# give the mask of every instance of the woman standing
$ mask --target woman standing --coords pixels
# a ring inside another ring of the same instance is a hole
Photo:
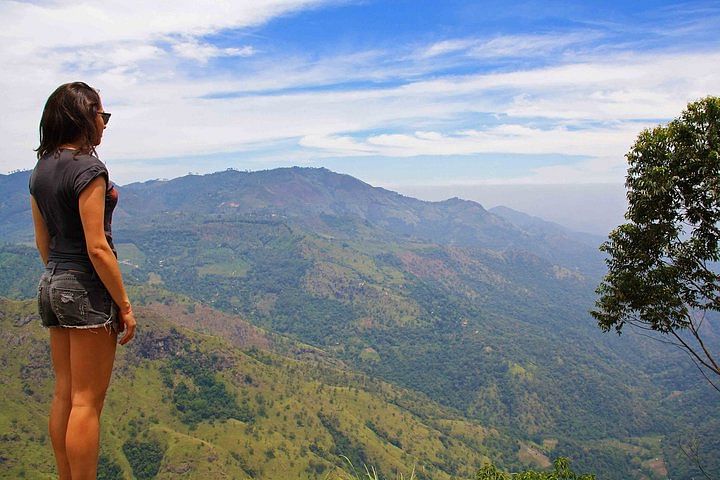
[[[49,430],[60,479],[84,480],[96,478],[99,444],[99,420],[114,361],[118,332],[125,331],[119,344],[125,344],[134,337],[136,323],[123,283],[111,236],[111,215],[117,201],[117,191],[110,182],[106,167],[95,155],[95,148],[100,142],[111,114],[104,112],[98,92],[81,81],[62,85],[48,97],[40,123],[40,145],[37,150],[38,162],[30,178],[31,203],[37,248],[46,267],[38,287],[38,306],[43,325],[49,327],[52,362],[56,380],[49,421]]]

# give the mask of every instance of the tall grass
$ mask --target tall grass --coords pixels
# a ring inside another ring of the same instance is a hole
[[[359,473],[351,461],[347,456],[341,455],[341,456],[347,463],[352,473],[343,472],[339,473],[335,472],[326,476],[325,480],[391,480],[389,479],[380,477],[373,465],[369,467],[363,463],[363,468],[364,472]],[[415,473],[415,468],[414,466],[408,478],[401,473],[400,472],[396,478],[396,480],[417,480]]]

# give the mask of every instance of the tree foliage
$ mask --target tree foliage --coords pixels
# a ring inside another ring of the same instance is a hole
[[[565,458],[559,458],[554,461],[554,467],[553,471],[545,472],[541,472],[529,470],[511,474],[503,472],[491,464],[487,464],[477,472],[476,480],[594,480],[596,476],[585,474],[581,475],[572,471],[569,460]]]
[[[175,357],[169,362],[169,367],[163,370],[163,379],[166,385],[172,389],[172,397],[173,403],[183,423],[193,428],[203,421],[221,421],[232,418],[245,422],[252,420],[253,416],[246,404],[240,404],[235,396],[217,376],[215,372],[217,368],[218,357],[211,355],[204,355],[187,347],[182,354]],[[188,385],[183,379],[175,384],[172,378],[173,374],[181,374],[192,383]]]
[[[119,478],[123,478],[123,471],[115,459],[105,454],[101,454],[99,458],[97,473],[97,480],[115,480]]]
[[[705,334],[711,331],[710,317],[720,311],[720,277],[718,273],[720,224],[720,97],[708,97],[689,105],[680,117],[666,125],[642,131],[627,156],[629,166],[626,180],[628,208],[625,218],[629,221],[614,230],[600,249],[607,253],[608,272],[597,291],[600,296],[592,313],[604,331],[614,328],[619,334],[627,323],[665,334],[670,341],[688,352],[702,371],[720,375],[720,367]]]
[[[164,454],[164,449],[157,441],[141,441],[134,438],[127,441],[123,444],[123,451],[133,471],[134,476],[139,480],[150,479],[154,478],[158,473]]]

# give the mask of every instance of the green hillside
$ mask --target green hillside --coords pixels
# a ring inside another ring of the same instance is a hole
[[[720,443],[720,401],[683,355],[635,335],[619,337],[601,334],[587,313],[594,300],[598,255],[593,248],[556,229],[534,221],[519,227],[484,210],[480,205],[455,199],[444,202],[421,202],[321,169],[281,169],[254,173],[229,172],[124,186],[114,228],[117,247],[135,302],[147,304],[147,313],[202,334],[203,341],[230,341],[247,353],[248,338],[259,351],[301,362],[317,362],[331,371],[358,372],[350,377],[404,392],[401,398],[415,398],[408,409],[421,420],[452,418],[429,425],[438,432],[463,439],[462,448],[442,441],[455,466],[470,476],[483,454],[503,468],[516,470],[526,465],[549,466],[548,457],[568,456],[578,471],[599,473],[600,478],[680,478],[699,473],[678,447],[700,437],[708,468],[720,471],[713,449]],[[362,425],[317,412],[312,428],[324,429],[338,443],[365,447],[373,436],[345,433],[367,429],[411,458],[395,463],[372,454],[353,458],[358,461],[369,460],[387,473],[421,464],[452,473],[452,468],[433,458],[428,465],[408,447],[414,443],[399,436],[392,421],[364,417]],[[35,273],[32,248],[8,244],[0,249],[0,272],[9,279],[1,285],[0,295],[22,298],[34,291]],[[204,393],[191,377],[185,388],[160,378],[182,405],[202,404]],[[344,379],[343,388],[368,389]],[[260,408],[250,394],[247,411]],[[381,401],[398,404],[393,395],[380,397]],[[174,364],[169,369],[183,373],[183,366]],[[369,398],[344,409],[360,408]],[[430,404],[430,414],[418,406]]]
[[[120,350],[103,418],[101,478],[258,478],[336,478],[348,468],[342,456],[350,458],[355,465],[370,464],[389,478],[414,468],[419,479],[471,478],[488,459],[515,467],[548,468],[550,459],[573,447],[573,454],[629,456],[636,470],[648,475],[667,467],[652,461],[662,454],[660,439],[652,437],[570,444],[561,439],[546,439],[543,443],[519,442],[501,429],[489,428],[468,420],[422,395],[355,373],[322,352],[263,331],[235,317],[236,334],[225,340],[198,332],[212,322],[227,323],[226,315],[152,288],[144,295],[163,300],[137,310],[142,332],[131,346]],[[6,433],[0,438],[3,468],[0,478],[53,478],[53,461],[45,429],[52,381],[46,332],[40,327],[32,302],[0,300],[0,323],[7,346],[0,356],[4,396],[0,427]]]
[[[157,304],[137,311],[142,333],[129,348],[120,350],[103,416],[103,472],[122,471],[125,478],[173,478],[320,478],[346,467],[340,455],[348,456],[357,465],[368,462],[387,475],[415,466],[420,478],[470,478],[494,450],[493,443],[511,442],[499,432],[465,420],[422,396],[361,375],[311,356],[297,344],[286,357],[264,349],[274,341],[248,325],[248,335],[234,338],[232,343],[171,324],[166,319],[188,306]],[[48,341],[33,311],[33,302],[0,301],[0,321],[6,346],[0,355],[4,401],[0,417],[2,464],[1,478],[53,478],[53,460],[45,428],[51,388]],[[195,316],[197,324],[209,317]],[[193,315],[185,312],[185,322]],[[205,308],[202,315],[213,314]]]

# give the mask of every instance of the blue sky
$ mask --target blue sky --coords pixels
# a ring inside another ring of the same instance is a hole
[[[675,118],[689,101],[720,92],[720,5],[716,2],[616,2],[348,1],[274,0],[259,2],[210,2],[179,0],[167,4],[113,0],[81,2],[0,2],[4,28],[0,35],[1,139],[0,172],[32,167],[40,112],[47,95],[60,83],[81,79],[100,89],[107,110],[114,114],[99,152],[118,183],[175,177],[191,172],[204,173],[231,168],[254,170],[294,165],[318,166],[353,175],[372,184],[410,193],[436,189],[444,195],[484,186],[621,184],[625,173],[625,153],[641,129]]]

